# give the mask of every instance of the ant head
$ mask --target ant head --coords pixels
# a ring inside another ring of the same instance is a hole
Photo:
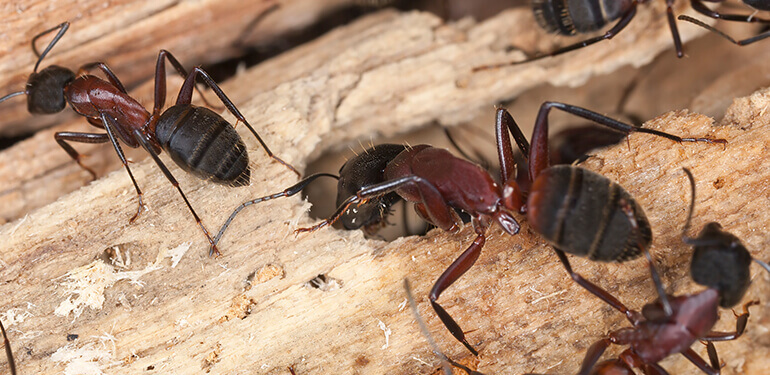
[[[339,174],[337,201],[338,206],[348,198],[355,195],[363,188],[384,182],[384,169],[391,160],[407,148],[403,145],[391,144],[384,144],[375,146],[348,160],[341,168]],[[401,199],[396,193],[389,193],[376,198],[372,198],[361,204],[352,206],[342,214],[339,220],[345,229],[352,230],[367,227],[372,228],[384,223],[390,211],[390,207]]]
[[[724,230],[719,223],[713,222],[706,224],[696,238],[687,237],[686,232],[688,230],[694,209],[695,195],[695,182],[691,172],[687,168],[683,168],[689,180],[691,188],[691,201],[688,216],[683,232],[683,241],[695,247],[690,269],[691,276],[695,282],[718,291],[719,295],[719,304],[723,307],[731,307],[738,303],[744,295],[750,283],[750,266],[752,259],[751,255],[736,236]]]
[[[694,281],[702,285],[715,289],[719,292],[720,299],[719,304],[723,307],[730,307],[736,305],[743,297],[750,283],[750,266],[752,259],[751,255],[738,238],[728,232],[724,231],[718,223],[708,223],[696,238],[692,239],[694,250],[690,272]]]
[[[26,85],[25,92],[28,98],[28,111],[33,114],[50,114],[57,113],[63,110],[67,104],[65,96],[64,89],[67,85],[75,79],[75,74],[69,69],[53,65],[47,67],[39,72],[35,72],[30,75]]]

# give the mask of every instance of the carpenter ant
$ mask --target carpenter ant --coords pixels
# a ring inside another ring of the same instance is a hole
[[[560,0],[532,0],[532,6],[535,17],[539,25],[548,32],[564,35],[584,34],[596,31],[613,21],[618,20],[616,24],[602,35],[587,39],[558,49],[552,52],[538,55],[519,61],[475,67],[473,71],[484,70],[525,63],[555,56],[591,45],[604,40],[611,39],[619,33],[629,24],[636,14],[637,6],[650,0],[580,0],[576,1]],[[701,0],[689,0],[693,9],[709,17],[733,21],[766,23],[770,21],[758,17],[721,14],[713,11],[706,7]],[[674,0],[666,0],[667,10],[667,17],[677,55],[680,58],[684,56],[681,40],[674,16],[673,9]],[[770,3],[766,0],[742,0],[745,4],[760,10],[770,10]],[[721,2],[724,0],[704,0],[710,2]]]
[[[743,304],[743,314],[736,314],[736,330],[732,332],[717,332],[711,331],[718,319],[717,306],[731,307],[737,304],[744,296],[749,284],[751,255],[735,236],[722,230],[718,223],[708,223],[696,239],[685,234],[689,228],[695,201],[695,181],[689,169],[683,168],[691,185],[691,202],[687,221],[683,230],[683,241],[695,247],[691,264],[691,275],[696,283],[706,286],[706,290],[695,294],[672,297],[671,302],[674,312],[672,316],[665,316],[660,301],[645,305],[640,313],[627,308],[608,293],[595,286],[600,292],[597,296],[624,314],[634,327],[613,331],[608,337],[597,342],[588,349],[579,374],[633,374],[632,367],[640,368],[646,374],[668,374],[657,363],[671,354],[680,353],[706,374],[719,374],[721,366],[713,342],[737,339],[744,332],[749,316],[748,308],[760,302],[752,301]],[[616,359],[596,363],[610,344],[631,345]],[[705,362],[690,346],[697,340],[706,342],[710,365]],[[769,272],[770,268],[763,262],[753,259]]]
[[[142,193],[132,174],[118,140],[133,148],[142,147],[149,153],[163,173],[179,192],[212,247],[212,252],[218,255],[219,251],[174,177],[158,156],[163,149],[184,170],[200,178],[231,186],[241,186],[249,184],[250,172],[245,144],[232,125],[218,114],[207,108],[192,105],[191,101],[196,78],[200,76],[238,121],[244,123],[264,148],[269,156],[299,175],[293,167],[274,155],[260,137],[234,105],[205,71],[197,67],[189,74],[169,51],[161,50],[158,56],[155,75],[155,101],[152,114],[127,93],[123,85],[106,64],[99,62],[83,65],[76,74],[66,68],[52,65],[38,72],[38,65],[69,28],[69,23],[65,22],[35,36],[32,41],[33,50],[39,58],[24,90],[6,95],[0,101],[22,94],[27,95],[29,112],[35,114],[47,114],[59,112],[69,103],[73,110],[95,127],[104,129],[107,133],[88,133],[56,132],[55,140],[78,164],[96,178],[95,172],[82,163],[81,156],[68,142],[92,143],[111,142],[129,175],[138,195],[138,209],[129,222],[133,223],[143,210]],[[161,113],[166,100],[166,60],[186,79],[180,90],[176,104]],[[36,39],[57,30],[57,34],[41,54],[35,46]],[[106,75],[107,81],[87,73],[97,68]]]
[[[573,279],[594,293],[598,293],[579,275],[572,270],[564,252],[602,261],[622,261],[637,258],[643,251],[648,260],[653,280],[659,279],[646,248],[652,236],[649,224],[642,210],[625,190],[601,175],[573,166],[550,166],[547,138],[548,128],[547,116],[551,109],[555,108],[625,133],[638,132],[651,134],[678,142],[689,141],[694,142],[727,143],[722,139],[683,138],[655,130],[631,126],[583,108],[556,102],[546,102],[541,106],[533,132],[532,149],[511,115],[504,109],[498,109],[496,120],[496,141],[503,184],[498,184],[486,170],[471,162],[454,156],[447,151],[426,145],[409,147],[389,162],[384,170],[383,182],[363,187],[342,203],[331,217],[309,228],[299,228],[296,232],[314,231],[337,221],[352,207],[394,192],[407,201],[415,203],[415,208],[422,218],[443,230],[454,233],[460,230],[461,223],[454,209],[459,209],[471,215],[476,239],[443,273],[432,288],[429,298],[436,313],[455,338],[473,353],[478,353],[467,341],[461,328],[437,301],[443,291],[450,286],[475,263],[486,240],[486,232],[492,221],[496,222],[510,235],[518,234],[520,226],[513,213],[526,214],[530,225],[554,245],[556,253]],[[526,191],[516,183],[512,146],[508,131],[512,134],[517,145],[528,158],[530,188]],[[630,211],[637,228],[633,228],[626,211]],[[662,301],[666,301],[664,290],[658,289]],[[669,305],[666,312],[673,312]]]

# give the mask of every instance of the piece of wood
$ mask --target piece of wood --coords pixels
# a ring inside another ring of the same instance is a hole
[[[469,332],[471,342],[482,351],[477,363],[442,328],[426,301],[427,291],[440,273],[468,244],[473,235],[469,228],[454,236],[438,231],[389,243],[364,240],[361,233],[326,229],[294,237],[293,229],[313,222],[304,214],[308,206],[297,198],[279,200],[249,209],[236,221],[222,243],[223,257],[213,260],[206,255],[205,242],[178,195],[153,164],[145,161],[132,166],[150,208],[133,226],[127,223],[137,205],[133,189],[123,170],[113,173],[0,229],[3,268],[0,276],[4,315],[22,374],[55,372],[78,366],[73,358],[90,353],[92,364],[107,373],[132,374],[152,369],[162,373],[286,373],[290,364],[300,373],[431,373],[437,365],[405,306],[401,280],[411,278],[422,312],[443,349],[454,358],[470,362],[484,373],[574,372],[586,348],[608,331],[625,325],[623,318],[571,283],[544,241],[524,226],[519,236],[507,236],[494,227],[479,263],[441,298],[443,303]],[[740,237],[756,258],[769,259],[768,216],[762,204],[769,199],[767,161],[770,94],[765,91],[737,101],[721,124],[713,127],[711,118],[682,112],[665,115],[645,125],[676,134],[707,135],[729,139],[729,146],[673,143],[642,134],[589,160],[585,165],[623,184],[645,209],[657,236],[653,248],[667,286],[678,293],[699,289],[687,282],[686,267],[690,250],[678,239],[689,199],[682,166],[691,167],[699,185],[694,229],[713,219]],[[276,153],[298,166],[330,145],[377,132],[392,134],[426,113],[438,114],[430,100],[417,107],[416,99],[432,97],[407,67],[437,65],[442,52],[425,39],[437,30],[419,21],[433,17],[417,13],[401,15],[379,15],[391,21],[369,31],[346,53],[338,53],[311,73],[239,104],[245,116],[260,127]],[[202,182],[171,167],[209,229],[214,229],[239,201],[283,189],[296,180],[286,169],[266,158],[250,137],[245,137],[254,161],[251,186],[233,189]],[[757,272],[748,298],[761,298],[762,304],[754,308],[746,337],[718,345],[727,373],[762,373],[767,367],[768,302],[769,277]],[[591,264],[575,258],[578,271],[601,284],[631,306],[640,307],[654,293],[641,259],[628,264]],[[403,68],[401,76],[389,65],[349,71],[389,30],[397,30],[415,44],[409,59],[402,55],[380,58]],[[413,81],[412,90],[398,100],[363,91],[386,72],[395,86]],[[698,373],[679,356],[662,363],[674,373]],[[323,273],[335,283],[325,291],[306,286],[307,281]],[[95,307],[79,306],[83,314],[66,313],[68,305],[87,295]],[[171,256],[188,241],[192,243],[173,268]],[[734,322],[726,311],[718,328],[727,330]],[[443,110],[461,112],[455,101],[445,99]],[[460,97],[463,90],[444,86]],[[104,258],[121,260],[104,265]],[[68,334],[80,337],[68,343]]]
[[[311,159],[330,147],[342,148],[355,139],[392,135],[435,121],[450,125],[469,121],[490,108],[492,104],[509,99],[531,88],[547,82],[560,85],[577,85],[594,75],[605,74],[628,64],[643,64],[672,45],[663,15],[665,7],[652,4],[643,9],[627,31],[613,40],[554,59],[547,59],[535,64],[471,73],[473,66],[522,56],[519,52],[505,53],[505,46],[513,45],[532,50],[535,44],[546,44],[542,49],[551,49],[555,37],[544,33],[534,34],[537,27],[528,8],[511,10],[478,24],[468,19],[447,25],[431,14],[382,12],[333,31],[322,37],[253,68],[221,86],[238,107],[258,94],[274,90],[270,101],[303,108],[303,116],[319,127],[318,132],[305,135],[316,151],[308,155]],[[42,133],[0,153],[0,222],[12,221],[89,182],[89,176],[70,160],[52,139],[55,131],[87,131],[88,127],[82,117]],[[77,145],[78,150],[95,155],[85,161],[96,168],[99,174],[123,168],[110,146]],[[132,92],[145,103],[152,103],[152,81]],[[277,141],[266,140],[270,144],[287,140],[295,147],[298,141],[292,129],[281,127],[285,131]],[[683,38],[689,39],[702,30],[682,26]],[[249,119],[260,130],[276,123],[272,119],[260,123]],[[175,95],[178,84],[169,83],[170,98]],[[136,161],[145,156],[140,152],[132,155]],[[568,38],[556,38],[563,43],[573,40]]]
[[[191,65],[217,62],[243,54],[246,48],[265,43],[291,31],[295,31],[315,22],[325,14],[347,4],[351,0],[268,0],[250,1],[222,0],[189,1],[153,0],[110,2],[99,0],[68,2],[21,0],[0,8],[0,17],[3,21],[0,32],[4,36],[0,41],[0,95],[21,90],[37,59],[30,47],[32,37],[67,20],[71,23],[71,28],[46,58],[42,66],[56,64],[75,70],[82,64],[95,61],[104,61],[115,71],[126,87],[131,88],[151,78],[154,72],[158,51],[163,48],[172,51],[181,61]],[[29,117],[24,99],[15,99],[0,106],[0,135],[27,134],[45,125],[50,125],[57,117]],[[42,51],[54,35],[39,40],[38,48]]]
[[[427,303],[426,293],[438,275],[474,236],[469,228],[454,236],[435,230],[423,237],[409,237],[389,243],[364,240],[361,233],[326,229],[295,237],[293,229],[313,223],[304,215],[308,205],[297,198],[277,200],[244,211],[221,243],[225,255],[217,259],[207,258],[203,239],[175,192],[149,162],[133,168],[145,188],[150,209],[132,226],[127,220],[135,208],[134,193],[122,173],[115,173],[31,214],[22,221],[1,227],[3,315],[22,374],[59,372],[68,367],[77,374],[77,355],[93,355],[92,364],[107,373],[132,374],[152,369],[161,373],[284,373],[290,364],[300,373],[432,373],[438,366],[404,303],[403,278],[411,278],[422,313],[446,353],[487,373],[520,373],[532,371],[562,374],[574,372],[586,348],[609,330],[627,325],[622,316],[572,284],[545,242],[524,223],[520,235],[510,237],[494,227],[481,258],[473,269],[442,296],[442,302],[469,332],[470,341],[480,349],[480,358],[474,360],[442,327]],[[687,265],[691,250],[680,242],[680,231],[690,197],[681,167],[690,166],[697,180],[698,192],[693,229],[715,219],[742,239],[755,258],[770,259],[769,217],[761,203],[770,199],[766,153],[770,140],[770,90],[737,100],[721,124],[714,125],[711,118],[683,111],[662,116],[644,125],[672,133],[726,138],[729,145],[676,144],[641,133],[587,161],[585,165],[624,185],[646,211],[656,237],[652,249],[669,290],[678,294],[699,289],[687,280]],[[717,344],[726,374],[762,374],[768,366],[768,346],[770,277],[757,267],[748,298],[763,300],[752,312],[746,335],[735,342]],[[206,223],[220,222],[234,201],[278,190],[295,180],[282,166],[262,160],[252,174],[263,179],[247,188],[229,189],[178,175]],[[591,264],[573,257],[575,268],[636,309],[655,295],[642,259],[625,264]],[[313,133],[313,128],[295,109],[269,104],[257,96],[245,116],[276,119],[286,126]],[[698,370],[677,355],[661,364],[676,374],[696,374]],[[83,314],[66,313],[67,302],[89,295],[94,307],[79,306]],[[332,285],[323,291],[305,284],[320,273],[326,275]],[[735,323],[731,313],[724,311],[718,329],[729,329]],[[80,338],[68,343],[71,333]]]

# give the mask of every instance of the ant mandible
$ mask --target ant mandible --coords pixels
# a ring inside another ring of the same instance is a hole
[[[660,301],[645,305],[640,313],[629,309],[622,304],[618,305],[617,299],[595,286],[601,293],[596,295],[624,314],[634,327],[616,330],[589,348],[579,372],[580,375],[595,374],[633,374],[632,367],[640,368],[646,374],[668,374],[657,363],[671,354],[680,353],[706,374],[719,374],[721,365],[713,342],[735,340],[745,331],[749,315],[748,307],[760,303],[756,301],[745,302],[742,314],[736,314],[736,330],[732,332],[711,332],[718,319],[717,307],[734,307],[744,296],[750,282],[750,268],[752,257],[737,237],[725,231],[716,223],[709,223],[695,239],[686,235],[693,214],[695,198],[695,181],[689,169],[683,168],[691,185],[691,202],[688,217],[683,230],[683,242],[695,246],[689,272],[696,283],[706,286],[706,290],[695,294],[672,297],[670,302],[675,312],[669,316],[664,315]],[[618,358],[597,363],[604,351],[610,344],[631,345]],[[690,347],[697,340],[706,342],[710,365]],[[752,259],[769,272],[770,267],[760,260]]]
[[[591,45],[604,40],[611,39],[619,33],[629,24],[636,14],[638,4],[648,3],[651,0],[581,0],[577,1],[559,0],[532,0],[532,6],[534,15],[539,25],[548,32],[569,36],[594,32],[613,21],[618,20],[616,24],[603,34],[558,49],[552,52],[531,57],[521,61],[515,61],[475,67],[473,71],[477,71],[497,68],[525,63],[559,55]],[[703,1],[712,2],[721,2],[725,0],[690,0],[691,7],[698,12],[713,18],[732,21],[769,23],[770,20],[756,17],[752,15],[746,16],[719,13],[711,10],[703,4]],[[684,57],[682,44],[673,11],[674,0],[666,0],[667,14],[667,19],[678,58]],[[770,10],[770,3],[766,0],[743,0],[744,4],[759,10]],[[679,19],[691,19],[693,18],[681,15]],[[694,23],[703,24],[698,21]]]
[[[547,138],[548,128],[547,117],[551,109],[555,108],[625,133],[642,132],[677,141],[726,143],[725,139],[683,138],[659,131],[632,126],[583,108],[556,102],[546,102],[541,106],[533,132],[532,148],[509,113],[498,108],[496,122],[496,140],[503,184],[498,184],[486,170],[471,162],[454,156],[447,151],[426,145],[409,147],[389,162],[384,170],[383,182],[364,187],[340,204],[331,217],[309,228],[299,228],[296,232],[313,231],[338,221],[350,208],[393,192],[415,205],[417,213],[431,224],[451,233],[459,231],[461,223],[455,209],[469,213],[477,238],[443,273],[432,288],[429,298],[436,313],[455,338],[473,353],[478,353],[467,341],[461,328],[437,301],[443,291],[450,286],[475,263],[486,240],[486,232],[492,221],[497,222],[507,234],[517,234],[520,227],[513,213],[526,214],[531,226],[553,244],[560,260],[575,281],[594,292],[581,276],[572,271],[565,252],[601,261],[625,261],[639,256],[651,240],[651,230],[642,210],[619,185],[596,173],[573,166],[550,166]],[[528,155],[530,189],[526,192],[516,182],[514,174],[515,165],[509,131],[524,155]],[[624,211],[618,205],[623,200],[632,212],[639,229],[634,231]],[[659,279],[648,253],[644,250],[654,279]],[[658,289],[662,300],[666,300],[664,290]]]
[[[0,102],[19,95],[27,95],[29,113],[48,114],[62,111],[68,102],[76,113],[86,118],[91,125],[103,129],[107,133],[90,133],[56,132],[55,137],[58,144],[84,169],[95,179],[97,174],[82,163],[81,156],[68,142],[92,143],[111,142],[132,181],[138,196],[138,209],[129,222],[133,223],[144,209],[143,194],[132,174],[119,141],[132,148],[142,147],[147,151],[167,178],[178,191],[212,247],[212,253],[220,254],[215,243],[171,173],[159,157],[161,150],[166,151],[181,168],[199,178],[230,186],[243,186],[249,184],[250,172],[245,144],[233,126],[212,110],[190,104],[198,75],[211,88],[229,111],[251,131],[270,157],[299,175],[296,169],[273,154],[262,139],[219,87],[203,69],[196,67],[189,74],[169,51],[161,50],[156,64],[154,108],[151,114],[127,92],[123,85],[106,64],[98,62],[83,65],[76,74],[68,69],[53,65],[38,72],[40,63],[69,28],[69,23],[65,22],[32,38],[32,47],[38,59],[23,91],[15,92],[0,98]],[[170,62],[177,72],[185,78],[175,105],[162,112],[166,97],[166,61]],[[42,53],[38,53],[35,43],[39,38],[57,30],[59,31]],[[107,81],[87,73],[97,68],[105,74]]]

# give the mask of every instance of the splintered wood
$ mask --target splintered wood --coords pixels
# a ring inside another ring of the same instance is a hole
[[[222,258],[209,258],[207,244],[179,195],[153,163],[146,161],[131,164],[149,209],[133,224],[127,223],[137,205],[134,189],[123,170],[108,175],[0,227],[1,310],[21,374],[54,373],[287,374],[289,365],[299,374],[430,374],[440,366],[414,321],[402,287],[404,277],[411,280],[419,309],[440,347],[454,359],[488,374],[535,373],[571,374],[576,371],[587,348],[610,331],[627,325],[625,318],[571,282],[549,246],[523,220],[521,233],[511,237],[493,225],[482,256],[470,271],[442,295],[441,303],[459,322],[480,354],[476,359],[451,337],[431,308],[426,295],[438,276],[475,237],[469,226],[455,236],[438,230],[389,242],[365,239],[360,231],[321,230],[295,236],[294,229],[315,223],[307,214],[309,204],[297,197],[278,199],[248,208],[235,220],[221,243]],[[478,25],[468,21],[447,25],[429,14],[384,12],[362,19],[248,71],[222,87],[280,157],[300,168],[325,149],[375,135],[392,135],[436,119],[454,124],[494,110],[492,104],[543,82],[576,85],[595,74],[646,61],[672,43],[658,2],[643,10],[625,32],[610,42],[542,63],[472,74],[471,67],[517,56],[503,51],[509,45],[523,46],[535,27],[528,10],[509,11]],[[583,165],[623,185],[645,210],[656,236],[651,250],[670,293],[699,291],[687,274],[691,249],[680,241],[690,196],[682,167],[690,167],[698,183],[693,230],[715,220],[740,238],[755,258],[770,260],[770,218],[764,205],[770,200],[768,150],[770,144],[770,92],[762,91],[734,102],[721,121],[686,111],[667,113],[644,125],[674,134],[725,138],[728,146],[671,142],[645,134],[632,134],[627,141],[592,156]],[[210,231],[215,231],[239,202],[282,190],[295,182],[297,177],[267,157],[240,126],[252,158],[252,181],[249,187],[229,188],[197,180],[167,162]],[[758,299],[743,338],[717,345],[726,374],[762,374],[770,367],[770,276],[754,267],[754,279],[745,300]],[[635,309],[655,296],[643,259],[621,264],[593,264],[573,256],[573,267]],[[660,364],[676,374],[697,374],[699,370],[680,356],[673,356]],[[36,158],[4,151],[0,174],[5,176],[8,162],[32,167]],[[45,156],[62,164],[67,158],[47,135]],[[723,311],[717,330],[731,330],[735,323],[731,312]],[[1,191],[18,188],[5,180]],[[57,169],[50,166],[38,169],[43,175]],[[696,30],[682,27],[686,39]],[[693,349],[705,356],[705,348],[696,344]]]
[[[296,115],[312,122],[313,130],[287,127],[273,118],[247,118],[260,131],[280,132],[279,138],[290,143],[289,150],[297,147],[315,149],[310,158],[331,147],[343,148],[351,140],[393,135],[435,121],[451,125],[469,121],[493,105],[544,83],[560,85],[578,85],[593,75],[605,74],[628,64],[636,66],[650,61],[654,56],[671,47],[671,38],[664,21],[664,8],[655,3],[645,9],[621,36],[583,51],[535,64],[471,73],[471,67],[522,57],[520,52],[504,52],[510,45],[530,51],[552,48],[554,36],[541,33],[538,40],[533,32],[537,27],[529,9],[508,10],[482,23],[475,23],[469,19],[447,25],[431,14],[382,12],[337,29],[318,39],[257,66],[222,86],[233,102],[242,109],[246,102],[256,97],[262,98],[260,105],[297,109]],[[18,144],[0,154],[0,223],[21,218],[24,214],[88,183],[91,177],[69,159],[52,138],[55,131],[95,131],[81,118],[76,118]],[[76,149],[91,156],[86,161],[100,176],[122,167],[111,146],[78,144]],[[151,80],[131,93],[143,103],[152,103],[153,84]],[[67,59],[69,53],[49,62],[69,66],[78,64]],[[688,39],[702,29],[682,27],[683,38]],[[174,97],[181,83],[169,81],[169,97]],[[132,160],[141,160],[147,153],[128,150]],[[135,63],[151,72],[155,62]],[[267,138],[271,147],[283,147],[274,140]],[[123,77],[123,70],[113,66],[117,76]],[[290,160],[301,165],[304,155]],[[31,60],[21,70],[27,75]],[[31,58],[26,46],[22,54]],[[184,55],[177,55],[189,66]],[[41,117],[22,114],[28,119]],[[24,110],[23,101],[17,109]],[[173,46],[163,46],[175,52]],[[556,38],[563,43],[569,39]]]

